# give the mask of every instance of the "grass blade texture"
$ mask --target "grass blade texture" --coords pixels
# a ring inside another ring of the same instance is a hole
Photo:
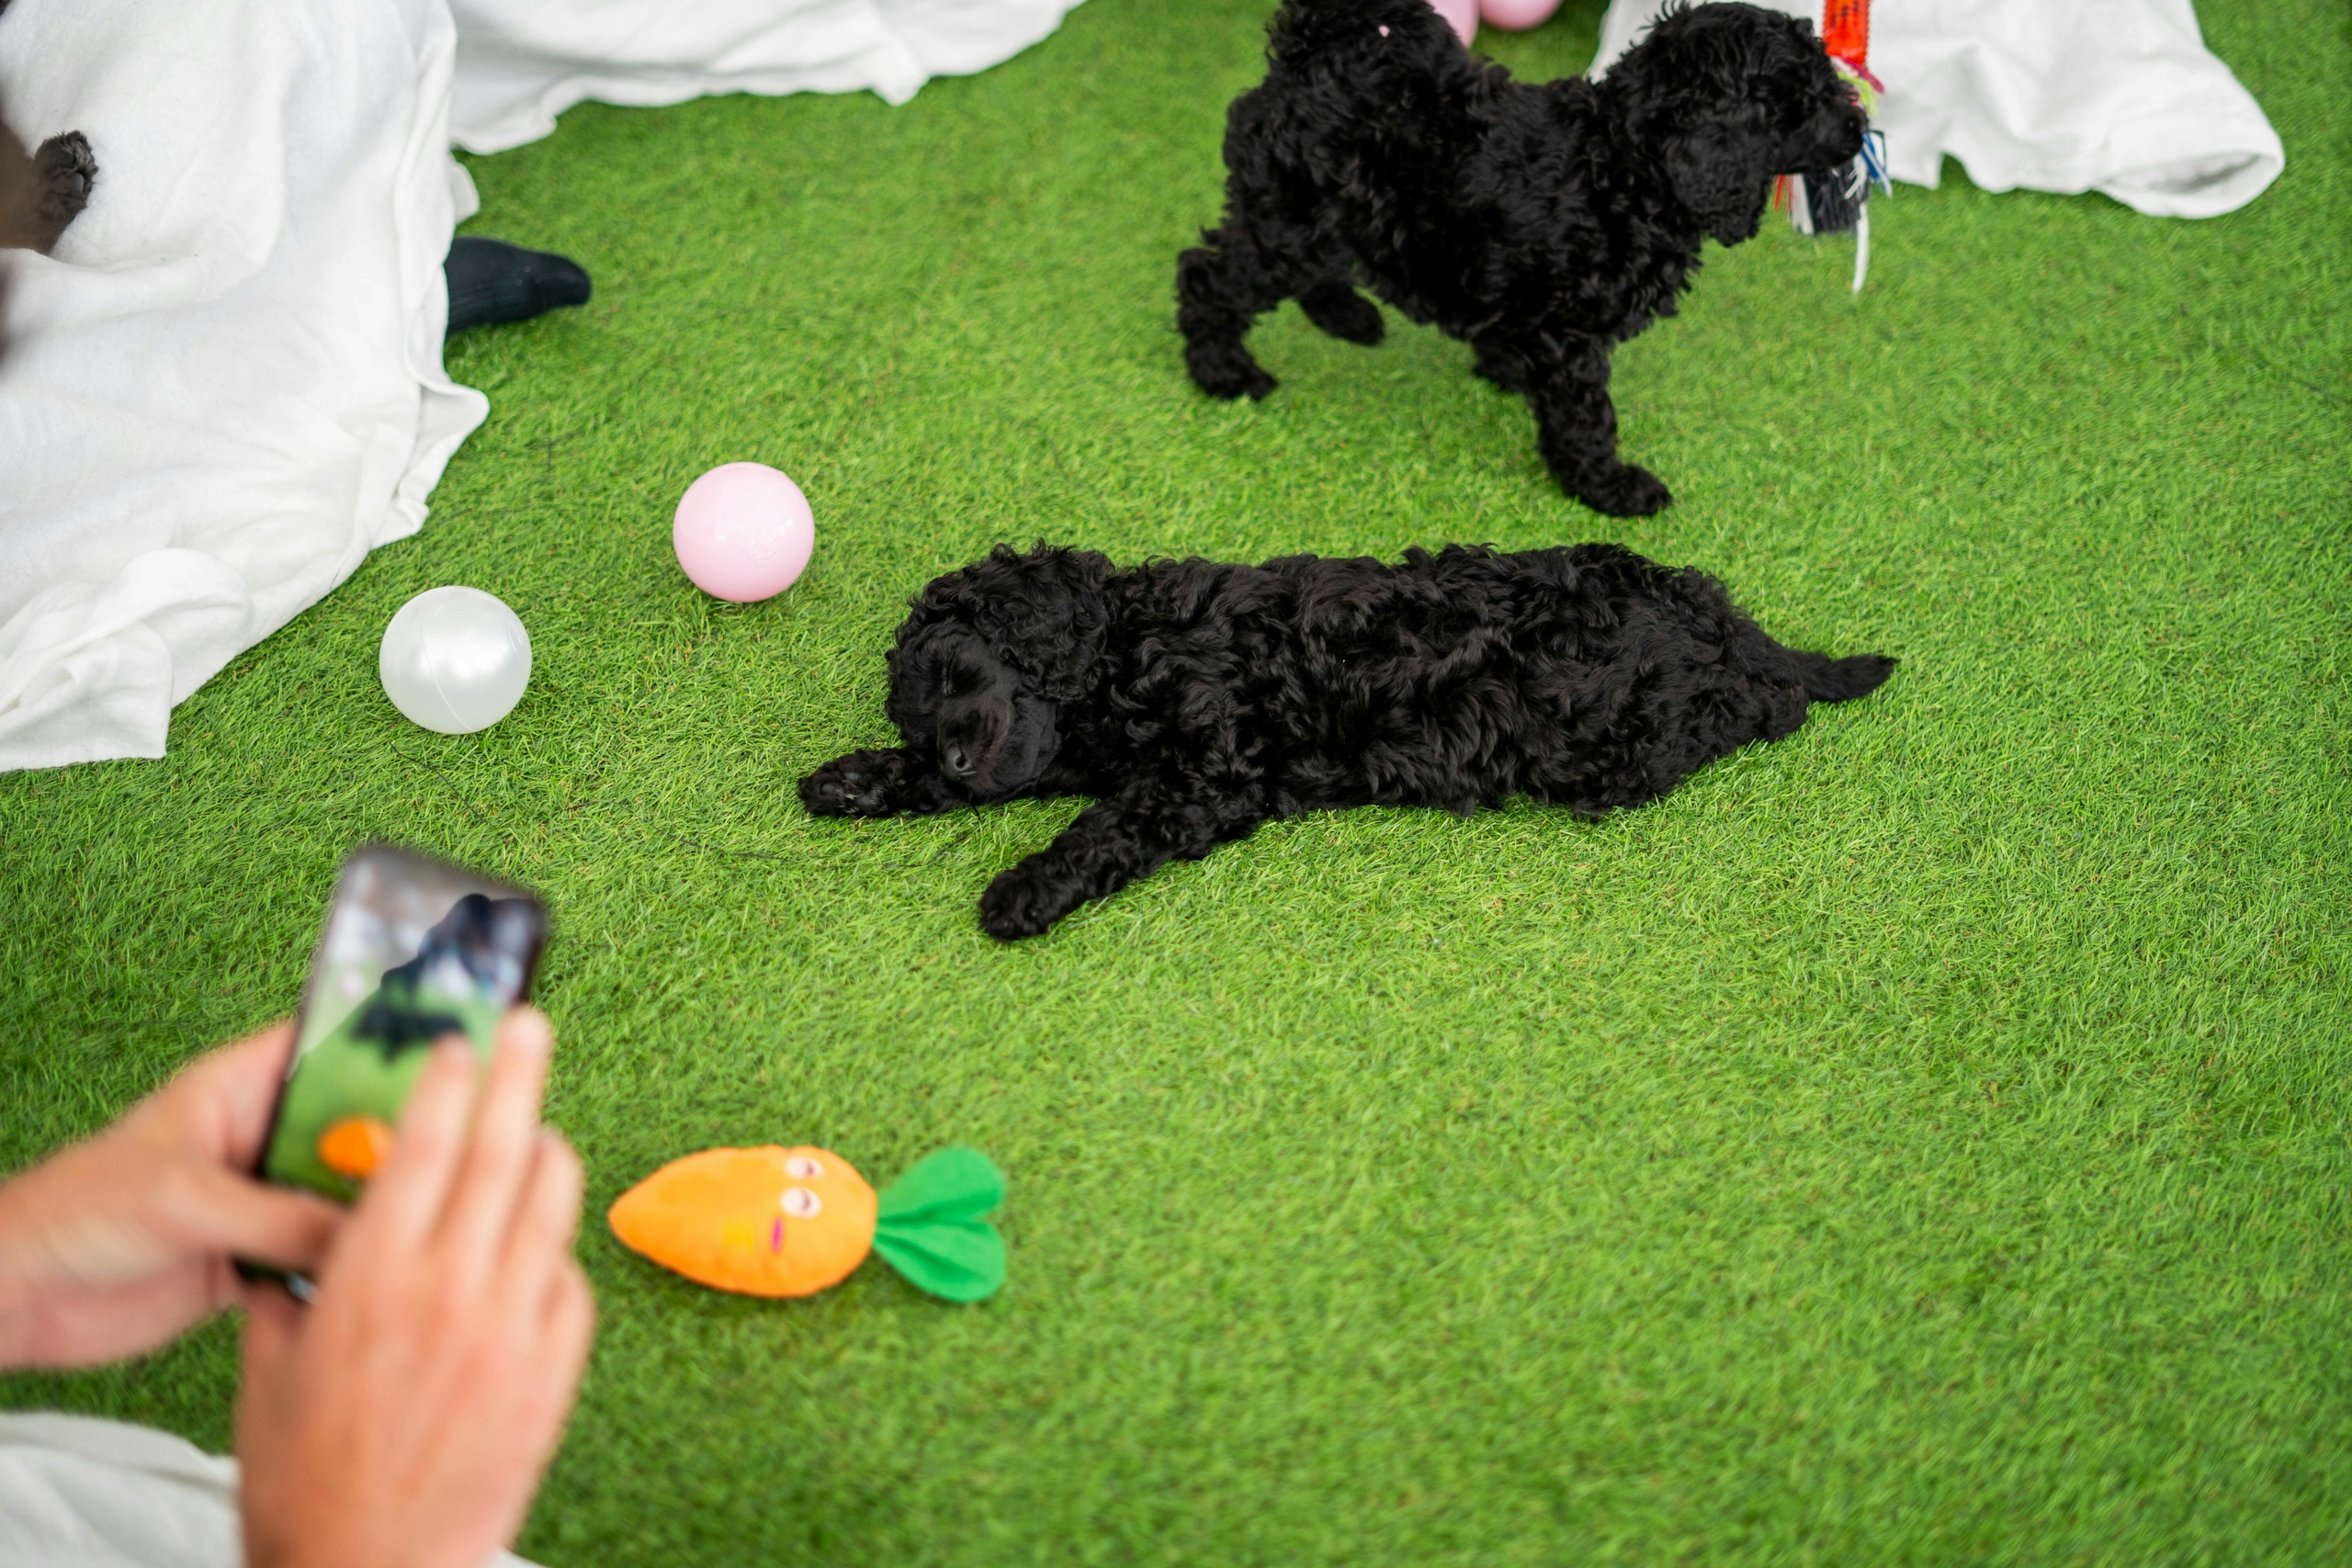
[[[1566,503],[1542,471],[1524,406],[1470,377],[1467,349],[1397,320],[1376,352],[1325,339],[1287,306],[1253,340],[1283,387],[1261,406],[1212,403],[1185,381],[1172,329],[1174,255],[1218,211],[1224,105],[1259,74],[1265,0],[1091,0],[1040,48],[892,109],[868,96],[574,109],[547,141],[474,164],[486,232],[580,257],[598,285],[589,307],[459,340],[449,361],[495,411],[449,468],[427,524],[179,708],[167,759],[0,778],[0,1157],[12,1167],[100,1123],[196,1050],[289,1010],[336,863],[360,839],[407,841],[540,889],[557,925],[541,993],[562,1034],[549,1111],[587,1156],[592,1213],[662,1161],[713,1143],[820,1143],[884,1179],[944,1144],[984,1149],[1008,1174],[1009,1284],[983,1307],[936,1304],[879,1266],[799,1303],[714,1295],[583,1234],[605,1318],[583,1402],[520,1548],[556,1564],[2316,1562],[2352,1550],[2352,1248],[2347,1248],[2347,675],[2352,24],[2332,0],[2203,7],[2211,39],[2280,128],[2289,168],[2248,209],[2205,223],[2143,218],[2105,198],[1905,187],[1875,205],[1870,288],[1850,296],[1851,243],[1767,231],[1709,260],[1686,310],[1618,355],[1626,453],[1675,487],[1669,513],[1625,525]],[[1359,812],[1281,823],[1005,949],[977,930],[978,894],[1077,809],[1033,803],[910,822],[813,822],[791,787],[816,762],[883,738],[881,656],[910,592],[994,543],[1048,536],[1131,559],[1607,539],[1715,572],[1785,642],[1903,658],[1891,684],[1631,814]],[[501,594],[531,628],[537,671],[510,719],[464,739],[408,726],[377,688],[376,643],[398,604],[447,581]],[[818,511],[815,563],[780,600],[740,608],[694,592],[669,553],[670,508],[697,472],[739,458],[786,468]],[[119,1414],[225,1447],[235,1363],[228,1322],[128,1368],[0,1381],[0,1402]],[[1528,74],[1581,68],[1599,6],[1576,0],[1544,29],[1481,44]]]

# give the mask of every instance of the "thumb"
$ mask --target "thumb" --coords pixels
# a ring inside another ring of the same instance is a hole
[[[232,1256],[283,1268],[310,1271],[317,1267],[332,1245],[345,1219],[345,1212],[317,1196],[268,1185],[218,1165],[193,1161],[179,1169],[176,1179],[164,1183],[161,1196],[167,1222],[183,1245],[198,1251]]]

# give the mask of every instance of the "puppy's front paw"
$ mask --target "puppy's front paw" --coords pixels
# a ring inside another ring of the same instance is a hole
[[[1638,517],[1653,515],[1671,503],[1671,493],[1665,484],[1646,470],[1635,465],[1621,464],[1603,475],[1588,477],[1566,488],[1572,496],[1604,514],[1619,517]]]
[[[1277,387],[1277,380],[1253,359],[1247,350],[1238,344],[1208,344],[1196,343],[1187,346],[1185,362],[1195,383],[1208,395],[1227,400],[1241,398],[1261,399]]]
[[[998,941],[1009,942],[1046,932],[1071,906],[1059,891],[1026,868],[1025,863],[1000,874],[984,892],[979,902],[979,919],[984,930]]]
[[[820,767],[799,783],[799,793],[805,807],[813,816],[873,817],[894,814],[893,797],[903,775],[903,761],[894,752],[865,750],[839,758]]]

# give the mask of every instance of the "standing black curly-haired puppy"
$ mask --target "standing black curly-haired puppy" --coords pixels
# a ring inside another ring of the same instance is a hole
[[[1574,77],[1532,86],[1470,56],[1427,0],[1288,0],[1272,22],[1267,78],[1231,105],[1224,152],[1228,172],[1225,218],[1178,261],[1179,323],[1193,379],[1215,397],[1262,396],[1276,385],[1243,343],[1253,320],[1290,297],[1331,336],[1372,345],[1384,336],[1381,312],[1354,290],[1363,283],[1406,315],[1474,345],[1477,373],[1530,400],[1544,460],[1568,495],[1613,516],[1650,515],[1671,500],[1663,482],[1618,458],[1616,416],[1608,391],[1611,349],[1675,307],[1699,265],[1703,235],[1731,245],[1755,235],[1777,174],[1824,174],[1855,157],[1866,119],[1806,21],[1744,4],[1709,4],[1669,13],[1598,83]]]
[[[1000,940],[1026,937],[1176,858],[1198,858],[1272,817],[1371,804],[1430,806],[1466,814],[1521,794],[1590,814],[1654,801],[1713,758],[1797,729],[1811,702],[1856,698],[1882,683],[1894,660],[1872,654],[1837,659],[1782,648],[1730,603],[1721,584],[1696,570],[1667,569],[1610,544],[1507,553],[1466,546],[1408,551],[1403,564],[1298,556],[1253,567],[1187,558],[1118,572],[1102,554],[1039,546],[1024,556],[1001,546],[986,559],[934,581],[915,602],[889,656],[887,712],[903,744],[836,758],[799,784],[811,813],[865,817],[933,812],[1022,796],[1094,797],[1051,845],[1000,875],[981,897],[981,923]]]

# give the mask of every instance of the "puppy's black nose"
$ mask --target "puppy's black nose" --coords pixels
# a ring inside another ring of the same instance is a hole
[[[1831,138],[1833,158],[1841,163],[1849,160],[1860,152],[1869,123],[1868,117],[1858,105],[1849,105],[1838,117],[1835,132]]]
[[[975,771],[976,764],[969,751],[961,743],[950,742],[944,748],[944,757],[949,770],[958,777],[970,777]]]

